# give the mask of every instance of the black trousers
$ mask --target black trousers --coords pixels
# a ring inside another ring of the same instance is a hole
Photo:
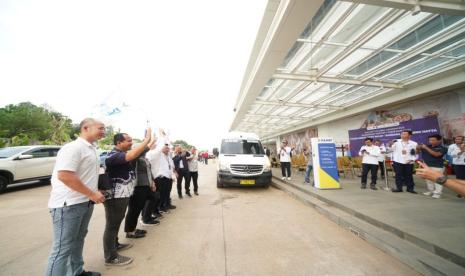
[[[286,177],[286,170],[287,172],[287,177],[291,177],[291,163],[289,162],[281,162],[281,166],[282,176],[285,177]]]
[[[381,173],[381,175],[384,179],[385,176],[384,163],[385,162],[378,162]]]
[[[118,243],[118,233],[121,223],[124,218],[128,204],[130,198],[117,198],[113,199],[109,199],[104,202],[106,222],[105,227],[103,238],[104,252],[104,256],[107,261],[112,259],[118,256],[116,248]]]
[[[190,179],[192,179],[194,188],[194,192],[197,192],[198,190],[198,172],[196,171],[194,172],[190,172]]]
[[[182,195],[182,181],[184,178],[185,184],[185,190],[186,194],[190,193],[190,182],[189,171],[186,169],[181,169],[177,170],[178,175],[177,180],[177,189],[178,195]]]
[[[465,180],[465,165],[454,165],[454,171],[457,179]]]
[[[172,179],[164,177],[159,177],[155,179],[155,182],[157,186],[157,188],[160,194],[160,204],[159,202],[160,209],[162,209],[167,208],[170,204],[171,206],[171,200],[170,195],[172,187]]]
[[[371,185],[376,185],[377,179],[377,177],[378,165],[362,163],[362,177],[361,181],[362,185],[366,185],[367,183],[367,178],[369,171],[371,174]]]
[[[135,186],[134,191],[129,200],[128,208],[125,221],[125,232],[131,232],[135,231],[137,224],[138,217],[145,206],[146,202],[149,198],[151,191],[149,186]]]
[[[150,191],[150,196],[148,200],[145,203],[144,209],[142,211],[142,218],[144,222],[150,221],[152,213],[153,214],[159,214],[160,206],[160,194],[157,186],[157,190],[156,192]]]
[[[407,187],[407,191],[413,191],[414,189],[413,172],[413,164],[403,164],[395,162],[393,164],[393,168],[395,172],[395,177],[396,185],[398,190],[402,190],[402,186],[405,184]]]

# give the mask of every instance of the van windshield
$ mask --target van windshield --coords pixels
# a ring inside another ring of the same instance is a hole
[[[236,139],[226,139],[222,141],[221,150],[221,154],[264,154],[264,151],[260,141],[256,140]]]

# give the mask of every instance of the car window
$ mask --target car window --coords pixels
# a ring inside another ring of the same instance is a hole
[[[43,148],[41,149],[37,149],[27,152],[23,154],[30,154],[35,158],[53,157],[57,156],[58,150],[60,149],[52,148]]]
[[[49,149],[50,153],[49,156],[52,157],[56,157],[58,153],[59,149],[60,148],[51,148],[53,149]]]
[[[7,158],[19,153],[23,151],[28,149],[29,148],[19,147],[8,147],[0,149],[0,158]]]
[[[47,149],[40,149],[32,151],[28,154],[32,154],[33,156],[33,158],[38,158],[49,157],[49,150]]]

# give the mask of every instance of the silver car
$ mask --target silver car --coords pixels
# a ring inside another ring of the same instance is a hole
[[[57,154],[61,146],[35,145],[33,146],[28,146],[8,147],[0,149],[0,192],[3,192],[9,184],[37,180],[48,181],[51,177]]]

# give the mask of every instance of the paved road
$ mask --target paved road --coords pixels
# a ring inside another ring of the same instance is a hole
[[[96,206],[91,222],[84,252],[87,269],[99,271],[106,275],[308,275],[418,275],[415,271],[333,223],[309,207],[276,189],[217,189],[215,179],[215,164],[200,167],[200,196],[173,201],[179,207],[163,219],[161,225],[146,228],[149,232],[146,238],[133,241],[134,247],[123,253],[136,259],[132,264],[126,267],[105,267],[103,263],[102,238],[104,223],[103,206]],[[0,275],[43,275],[51,243],[51,224],[46,205],[50,189],[48,185],[33,185],[25,188],[21,187],[0,196]]]

